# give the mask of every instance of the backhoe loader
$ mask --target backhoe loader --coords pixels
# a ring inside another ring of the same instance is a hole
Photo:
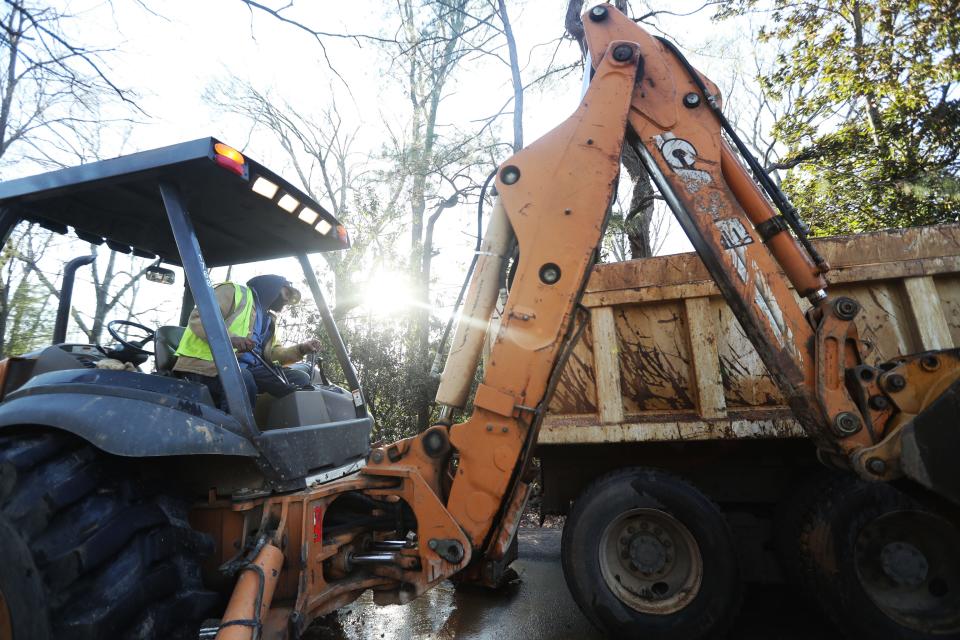
[[[182,632],[217,639],[297,638],[311,623],[371,590],[377,604],[406,603],[446,579],[495,586],[516,554],[516,533],[533,481],[532,454],[549,396],[584,320],[579,301],[596,257],[617,183],[623,144],[632,145],[825,464],[874,482],[898,482],[931,505],[946,528],[955,530],[960,477],[951,464],[960,439],[955,423],[960,356],[956,350],[919,353],[876,367],[866,365],[856,329],[857,301],[827,294],[828,264],[815,252],[800,217],[725,121],[716,86],[690,66],[673,43],[650,35],[609,5],[597,5],[584,14],[590,81],[579,108],[563,123],[497,168],[494,205],[436,395],[439,420],[414,438],[369,448],[370,421],[363,394],[307,256],[349,245],[342,226],[304,193],[229,146],[209,139],[0,184],[2,231],[24,220],[183,266],[189,293],[184,309],[197,305],[224,388],[228,411],[215,407],[204,389],[169,375],[171,327],[156,331],[157,374],[96,369],[96,345],[58,345],[0,364],[0,540],[0,638],[166,638]],[[653,469],[635,469],[616,494],[588,490],[564,533],[563,564],[568,587],[586,616],[609,637],[707,638],[722,635],[736,614],[736,598],[717,598],[718,593],[740,593],[737,562],[723,516],[703,494],[683,481]],[[350,389],[314,383],[254,413],[243,396],[238,365],[217,310],[206,266],[297,255]],[[462,421],[491,315],[515,246],[519,256],[509,269],[509,292],[470,412]],[[910,581],[938,560],[914,545],[877,550]],[[957,615],[931,625],[908,619],[890,622],[902,637],[958,637]]]

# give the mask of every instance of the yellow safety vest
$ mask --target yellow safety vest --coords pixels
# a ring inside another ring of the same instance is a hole
[[[248,288],[236,283],[229,282],[216,285],[218,287],[224,284],[232,284],[235,288],[234,311],[234,317],[228,328],[228,334],[236,336],[248,336],[250,332],[250,322],[254,309],[254,302]],[[176,356],[185,356],[209,361],[213,361],[212,353],[208,342],[194,333],[191,329],[187,326],[176,351]]]

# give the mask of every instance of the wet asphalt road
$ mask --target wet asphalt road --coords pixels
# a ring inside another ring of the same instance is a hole
[[[512,565],[522,580],[497,592],[477,589],[456,589],[447,581],[408,605],[376,607],[368,593],[349,606],[314,624],[305,636],[305,640],[437,640],[455,639],[534,640],[592,640],[602,638],[581,613],[567,590],[560,565],[560,529],[522,529],[520,533],[519,559]],[[834,640],[836,633],[816,612],[805,609],[787,588],[755,585],[747,588],[743,609],[729,637],[733,639],[756,640]]]

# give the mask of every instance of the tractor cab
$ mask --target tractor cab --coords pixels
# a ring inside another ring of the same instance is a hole
[[[119,252],[156,260],[146,273],[148,281],[172,283],[176,275],[168,266],[180,266],[186,279],[179,324],[153,327],[128,320],[112,320],[106,327],[114,342],[112,346],[67,343],[66,334],[75,272],[93,260],[92,255],[76,258],[66,263],[52,345],[0,363],[0,435],[30,426],[71,432],[110,454],[124,457],[225,456],[254,462],[263,482],[250,484],[257,491],[291,490],[327,481],[358,470],[368,454],[372,422],[357,377],[308,257],[314,253],[347,249],[350,243],[345,228],[317,202],[273,172],[212,137],[186,143],[0,183],[0,237],[5,241],[16,224],[25,221]],[[291,257],[301,268],[348,388],[334,385],[310,362],[311,381],[284,397],[258,400],[256,415],[248,400],[240,369],[208,275],[209,268]],[[194,305],[199,313],[223,390],[224,402],[215,405],[206,386],[181,378],[173,370],[175,353]],[[154,358],[153,372],[142,371],[150,355]]]

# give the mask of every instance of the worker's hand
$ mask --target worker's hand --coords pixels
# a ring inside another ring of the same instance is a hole
[[[230,338],[231,343],[233,347],[237,352],[241,353],[253,351],[255,347],[254,341],[246,337],[239,337],[235,336]]]
[[[297,345],[299,351],[301,355],[303,355],[315,353],[320,350],[322,345],[320,341],[316,339],[312,339],[301,343]]]

